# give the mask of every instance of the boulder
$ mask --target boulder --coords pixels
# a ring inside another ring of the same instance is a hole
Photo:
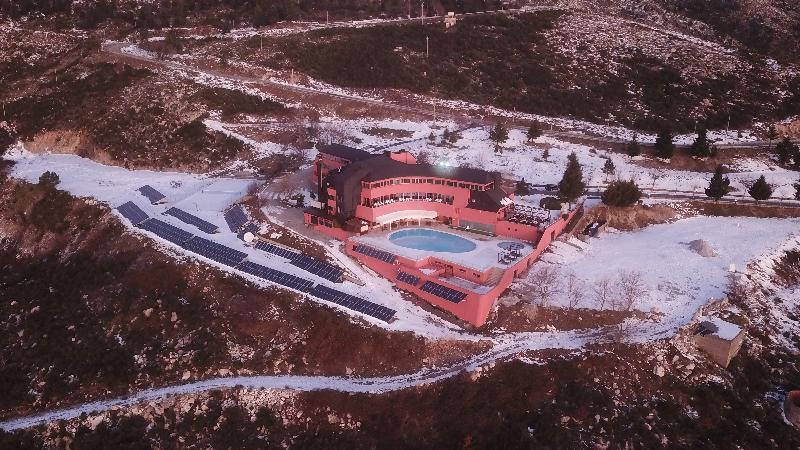
[[[718,256],[716,252],[713,248],[707,241],[703,240],[694,240],[689,243],[689,248],[693,251],[701,256],[706,257],[713,257]]]

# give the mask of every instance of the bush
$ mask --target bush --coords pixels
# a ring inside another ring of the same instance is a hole
[[[60,183],[60,179],[58,175],[54,172],[50,171],[46,171],[40,176],[38,181],[39,185],[43,187],[52,189],[56,187]]]
[[[602,196],[603,203],[610,206],[623,207],[631,206],[637,203],[640,199],[642,194],[636,183],[632,180],[626,181],[619,180],[611,182]]]

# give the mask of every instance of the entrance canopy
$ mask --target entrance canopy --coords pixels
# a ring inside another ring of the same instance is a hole
[[[406,210],[402,211],[399,211],[376,217],[376,222],[380,225],[389,224],[399,220],[416,220],[435,219],[439,214],[433,211],[417,210]]]

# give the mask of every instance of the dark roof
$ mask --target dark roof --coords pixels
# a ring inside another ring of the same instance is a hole
[[[500,188],[496,186],[485,191],[470,191],[470,198],[467,206],[470,208],[485,211],[496,212],[503,206],[501,200],[508,195]]]
[[[327,154],[354,162],[355,162],[371,158],[376,155],[374,155],[366,151],[351,147],[335,143],[326,145],[319,148],[319,152]]]
[[[334,184],[338,190],[343,180],[355,176],[361,181],[372,182],[388,179],[407,177],[431,177],[482,184],[486,184],[496,180],[496,176],[489,172],[483,170],[463,167],[453,167],[428,164],[409,164],[392,159],[386,156],[372,158],[348,165],[339,173],[335,175]]]

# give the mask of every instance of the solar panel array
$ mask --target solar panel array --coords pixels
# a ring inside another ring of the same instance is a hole
[[[137,190],[150,201],[154,205],[164,200],[166,195],[164,195],[152,187],[148,185],[144,185]]]
[[[138,207],[137,205],[130,201],[129,201],[117,207],[117,210],[127,219],[134,225],[137,225],[145,221],[149,218],[147,214]]]
[[[182,245],[185,249],[199,254],[222,264],[233,267],[239,265],[247,256],[245,253],[200,237],[194,237]]]
[[[376,304],[352,295],[319,284],[310,291],[310,294],[316,297],[359,312],[378,319],[387,322],[393,317],[396,311],[390,308]]]
[[[308,280],[248,261],[247,260],[236,268],[247,273],[277,284],[281,285],[303,292],[309,292],[314,284],[314,283]]]
[[[397,280],[411,285],[415,286],[419,283],[420,279],[419,277],[402,271],[399,271],[397,275]]]
[[[193,237],[193,234],[179,228],[157,219],[150,219],[138,225],[139,228],[149,231],[168,241],[178,245],[182,245],[188,241]]]
[[[229,227],[231,231],[235,233],[240,231],[245,225],[249,220],[246,214],[243,209],[239,205],[235,205],[229,209],[224,213],[224,218]]]
[[[337,282],[341,280],[344,271],[340,268],[302,254],[291,260],[291,264],[313,274],[321,277],[330,281]]]
[[[465,299],[467,294],[431,281],[427,281],[422,285],[421,290],[430,293],[453,303],[458,303]]]
[[[390,263],[394,263],[397,257],[395,255],[388,252],[376,249],[362,244],[358,244],[354,249],[354,251],[385,262]]]
[[[279,246],[274,245],[264,241],[259,240],[255,246],[256,249],[280,256],[287,259],[292,260],[301,256],[300,253],[295,252]]]
[[[219,232],[219,227],[211,223],[178,208],[170,207],[164,214],[170,215],[177,218],[183,222],[194,226],[206,233],[211,234]]]

